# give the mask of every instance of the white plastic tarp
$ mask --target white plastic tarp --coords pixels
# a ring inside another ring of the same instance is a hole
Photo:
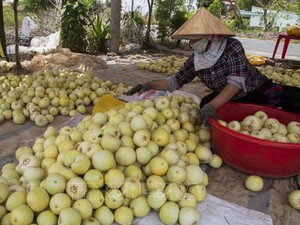
[[[32,32],[33,32],[38,29],[38,24],[33,21],[35,20],[33,20],[28,16],[26,16],[23,18],[21,30],[21,35],[26,37],[30,37],[32,36]]]
[[[209,194],[205,197],[205,201],[197,204],[197,209],[200,213],[201,218],[197,225],[273,225],[273,223],[270,215],[243,207],[221,199]],[[158,212],[152,211],[145,217],[135,219],[134,224],[139,225],[163,225],[158,216]]]
[[[32,38],[31,42],[29,47],[23,46],[19,46],[19,52],[21,53],[36,52],[41,53],[45,53],[50,51],[56,49],[59,44],[60,34],[59,32],[55,32],[57,33],[53,33],[48,36],[44,36],[36,37]],[[9,45],[11,46],[7,46],[7,53],[10,54],[15,54],[15,45]]]
[[[127,102],[138,101],[144,99],[148,99],[153,100],[159,96],[164,96],[168,94],[170,94],[170,92],[166,91],[160,91],[150,90],[138,95],[140,94],[136,93],[130,96],[125,95],[121,95],[117,97],[119,99]],[[195,104],[199,104],[200,102],[200,98],[197,96],[193,94],[183,91],[175,90],[177,91],[172,92],[172,94],[177,95],[183,96],[185,97],[192,98]]]

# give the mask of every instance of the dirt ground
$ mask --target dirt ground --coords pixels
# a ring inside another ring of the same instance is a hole
[[[297,189],[297,177],[281,179],[270,179],[264,178],[264,187],[263,191],[257,193],[246,190],[244,186],[244,182],[248,175],[235,170],[224,164],[220,169],[216,169],[206,168],[209,178],[208,193],[217,197],[245,207],[259,211],[271,216],[274,225],[299,225],[300,217],[299,211],[291,208],[287,201],[287,196],[290,191]],[[137,69],[136,63],[138,60],[138,56],[132,56],[109,58],[105,58],[109,68],[94,71],[94,75],[104,80],[110,80],[115,83],[123,83],[131,86],[154,79],[161,78],[168,76],[167,74],[161,74]],[[24,125],[20,126],[14,124],[10,121],[6,121],[0,125],[0,168],[6,163],[14,160],[14,151],[19,147],[33,144],[34,140],[43,134],[46,129],[45,127],[36,127],[31,121],[27,121]],[[208,93],[201,82],[197,81],[186,85],[180,90],[195,94],[201,98]],[[66,125],[75,125],[81,117],[73,118],[65,117],[61,116],[57,116],[51,125],[59,128]],[[156,54],[154,57],[160,56]]]

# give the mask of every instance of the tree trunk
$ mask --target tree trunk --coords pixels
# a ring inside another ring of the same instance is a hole
[[[134,9],[133,11],[134,5],[134,0],[130,0],[132,1],[131,4],[131,18],[133,21],[134,17]]]
[[[267,9],[263,9],[263,15],[264,29],[265,32],[268,31],[268,27],[267,14]]]
[[[13,6],[14,12],[15,31],[15,54],[16,68],[15,67],[17,75],[22,68],[20,61],[19,48],[19,44],[18,23],[18,0],[14,0]]]
[[[9,60],[7,56],[6,47],[5,32],[3,14],[3,4],[1,1],[0,8],[0,38],[1,44],[3,51],[4,54],[7,61]]]
[[[110,52],[119,53],[120,37],[120,28],[121,10],[121,0],[115,0],[111,1],[111,9],[110,24],[111,40],[110,45],[110,49],[109,47]]]
[[[148,4],[148,17],[147,28],[146,32],[144,46],[142,47],[146,49],[149,48],[151,46],[150,41],[150,34],[151,28],[152,12],[154,0],[147,0]]]
[[[268,18],[268,6],[270,6],[271,5],[273,1],[269,0],[270,1],[262,1],[256,0],[256,2],[260,5],[263,10],[263,19],[264,27],[264,31],[268,31],[269,27],[268,20],[267,16]]]
[[[233,8],[234,12],[236,16],[239,21],[239,22],[242,27],[242,30],[244,34],[245,32],[245,28],[242,17],[241,17],[238,6],[236,0],[230,0],[230,2],[229,0],[230,4]],[[233,3],[234,1],[234,5]]]

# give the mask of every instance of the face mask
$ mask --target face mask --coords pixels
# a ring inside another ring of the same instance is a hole
[[[199,53],[203,53],[205,50],[208,43],[208,39],[209,38],[205,37],[201,39],[197,42],[192,45],[191,46],[195,52]]]

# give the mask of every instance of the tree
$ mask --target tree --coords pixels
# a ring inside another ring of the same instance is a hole
[[[252,5],[253,6],[260,7],[263,9],[263,17],[262,19],[264,27],[264,30],[267,31],[272,27],[273,27],[275,20],[275,18],[279,11],[284,10],[294,12],[297,14],[300,14],[300,1],[298,0],[246,0],[237,0],[238,2],[238,6],[242,9],[247,10],[251,10]]]
[[[219,18],[221,17],[222,9],[222,3],[221,5],[220,0],[214,0],[213,3],[212,2],[208,8],[209,11],[217,17]]]
[[[110,26],[111,39],[110,46],[110,52],[119,53],[120,37],[120,27],[121,9],[121,0],[115,0],[111,2],[111,7]]]
[[[173,15],[170,21],[170,28],[172,33],[174,32],[182,25],[187,21],[188,17],[188,12],[184,9],[180,10],[176,10]]]
[[[61,38],[61,46],[64,48],[69,48],[73,52],[77,52],[81,53],[86,52],[87,43],[85,39],[87,35],[87,32],[85,28],[87,24],[88,12],[88,8],[84,1],[70,0],[65,3],[63,7],[62,13],[61,32],[60,30]]]
[[[275,20],[275,18],[279,11],[284,9],[288,7],[285,6],[288,4],[285,0],[256,0],[256,1],[263,10],[263,17],[264,31],[268,31],[273,25]]]
[[[212,0],[197,0],[196,5],[198,9],[202,7],[208,8],[211,3],[214,1]]]
[[[236,1],[237,0],[233,0],[233,2],[231,0],[230,3],[233,8],[235,15],[236,16],[238,20],[240,25],[241,25],[243,32],[244,34],[245,32],[245,28],[243,20],[240,14],[240,9],[239,11],[238,5]],[[234,2],[234,4],[232,3]]]
[[[0,40],[3,51],[4,54],[7,61],[8,61],[7,53],[6,52],[6,48],[5,33],[4,25],[3,14],[3,5],[1,2],[0,7]]]
[[[34,18],[35,22],[39,23],[39,32],[43,31],[43,35],[45,36],[57,31],[59,29],[61,21],[61,11],[63,3],[63,0],[22,0],[20,3],[23,12],[29,13],[30,16]]]
[[[179,10],[182,6],[184,1],[182,0],[157,0],[156,2],[155,17],[157,21],[162,20],[164,20],[169,21],[172,16],[176,10]]]
[[[21,3],[24,8],[24,10],[35,13],[39,13],[40,11],[47,10],[47,9],[55,7],[55,2],[57,1],[47,0],[23,0]]]
[[[143,45],[143,49],[144,48],[146,49],[149,48],[151,44],[150,43],[150,36],[151,28],[152,14],[154,2],[154,0],[147,0],[148,6],[148,16],[147,27],[146,31],[145,40]]]
[[[251,11],[252,6],[258,6],[257,2],[255,1],[257,0],[237,0],[237,5],[238,3],[239,8],[244,10]]]
[[[158,21],[157,27],[158,33],[158,37],[160,40],[160,42],[164,43],[170,35],[171,31],[170,29],[171,19],[175,12],[181,9],[182,6],[184,1],[182,0],[157,0],[156,4],[155,13],[155,17],[156,21]]]
[[[13,5],[14,14],[15,30],[15,62],[16,64],[15,69],[17,74],[21,71],[22,67],[20,62],[19,47],[19,37],[18,20],[18,5],[19,1],[18,0],[14,0]]]
[[[14,69],[17,74],[23,69],[20,60],[19,41],[20,41],[19,34],[18,14],[18,12],[19,0],[14,0],[13,5],[14,14],[15,30],[15,57],[16,65]],[[27,5],[28,7],[32,6],[31,10],[35,11],[36,10],[43,10],[48,6],[50,5],[53,6],[52,1],[42,0],[39,1],[36,5],[37,1],[32,1],[28,0],[27,2],[28,4]],[[1,40],[2,42],[2,37]]]

